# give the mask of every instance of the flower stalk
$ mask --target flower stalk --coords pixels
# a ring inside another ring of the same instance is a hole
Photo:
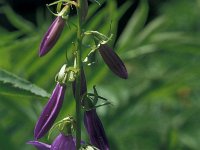
[[[75,93],[76,105],[76,150],[80,150],[79,149],[81,146],[81,113],[81,98],[80,94],[81,82],[81,75],[80,71],[82,66],[82,62],[81,58],[82,54],[81,52],[82,46],[82,25],[83,25],[81,13],[83,8],[83,0],[78,0],[78,5],[77,9],[78,21],[77,35],[76,52],[75,56],[76,58],[76,66],[79,71],[78,72],[77,78],[76,81],[76,89]]]

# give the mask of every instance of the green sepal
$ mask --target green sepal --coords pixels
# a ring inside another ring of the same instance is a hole
[[[70,6],[73,5],[76,7],[77,7],[77,3],[75,1],[67,0],[58,0],[60,1],[56,1],[52,3],[48,4],[46,4],[46,5],[48,9],[53,15],[58,16],[62,16],[62,18],[67,19],[68,19],[68,18],[70,11]],[[50,6],[54,6],[52,5],[57,5],[56,9],[57,13],[54,13],[50,8]]]
[[[93,51],[90,51],[88,55],[86,57],[83,62],[86,63],[87,63],[88,66],[94,65],[96,62],[97,57],[96,59],[97,55],[97,51],[95,50],[91,50]]]
[[[96,146],[88,145],[84,145],[79,149],[82,150],[101,150],[95,147]]]
[[[66,136],[68,135],[72,135],[72,131],[73,133],[75,130],[76,124],[74,118],[71,116],[69,116],[61,120],[54,124],[50,130],[49,129],[48,139],[49,139],[52,133],[56,130],[57,130],[61,133]]]
[[[66,83],[67,75],[66,68],[67,70],[67,64],[64,64],[61,68],[59,72],[56,76],[55,78],[56,82],[58,82],[62,84],[65,84]]]
[[[55,81],[60,83],[61,84],[66,84],[67,82],[71,82],[75,81],[77,73],[78,73],[78,69],[74,67],[67,67],[67,64],[64,64],[61,68],[58,74],[56,75],[55,80]]]
[[[94,39],[96,46],[101,46],[98,44],[106,44],[107,43],[112,39],[113,35],[114,34],[110,34],[110,36],[107,36],[102,33],[101,33],[97,31],[87,31],[83,33],[86,35],[92,35]]]
[[[95,45],[91,47],[91,50],[86,57],[83,62],[86,63],[87,63],[88,66],[90,66],[96,63],[96,50],[98,50],[100,46],[100,45],[108,43],[112,38],[113,35],[111,33],[109,37],[97,31],[87,31],[83,33],[85,34],[83,35],[92,35],[93,39],[95,43]]]
[[[83,109],[87,110],[86,111],[98,108],[99,107],[111,104],[107,99],[103,97],[98,95],[98,93],[96,89],[96,86],[93,86],[93,89],[94,93],[87,93],[83,96],[82,103]],[[99,99],[100,100],[106,101],[102,103],[100,104],[98,104]]]
[[[97,0],[90,0],[91,2],[96,3],[99,5],[101,5],[101,3]]]

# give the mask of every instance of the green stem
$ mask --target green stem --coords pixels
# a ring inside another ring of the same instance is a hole
[[[76,96],[75,94],[76,102],[76,134],[76,150],[79,150],[81,146],[81,114],[81,98],[80,94],[81,82],[81,78],[80,74],[82,65],[81,55],[82,55],[81,51],[82,43],[82,25],[81,14],[82,4],[83,0],[78,0],[77,15],[78,13],[78,22],[77,37],[76,54],[76,61],[77,69],[79,70],[78,73],[76,81]]]

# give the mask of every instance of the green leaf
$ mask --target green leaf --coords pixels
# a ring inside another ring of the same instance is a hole
[[[21,78],[5,70],[1,69],[0,70],[0,93],[2,93],[11,95],[15,94],[18,95],[33,96],[48,97],[51,95],[48,93],[43,89],[33,84],[28,81]]]
[[[120,49],[121,49],[130,41],[128,40],[136,36],[141,30],[143,28],[147,18],[148,14],[149,7],[147,1],[145,0],[141,0],[139,7],[137,9],[130,19],[124,30],[117,43],[117,47]]]
[[[18,29],[24,33],[29,33],[33,31],[34,27],[34,25],[30,22],[26,20],[22,17],[21,16],[16,14],[11,8],[12,7],[6,6],[5,6],[1,8],[3,13],[4,13],[11,24]]]

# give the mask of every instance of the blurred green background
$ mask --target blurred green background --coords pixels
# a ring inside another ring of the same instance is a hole
[[[88,21],[85,26],[85,30],[97,30],[105,34],[112,33],[115,35],[111,43],[115,50],[124,61],[127,67],[129,74],[129,80],[118,79],[105,65],[99,57],[98,62],[95,67],[85,67],[88,85],[91,91],[93,85],[97,85],[97,89],[99,93],[111,101],[112,105],[97,109],[104,126],[111,145],[111,150],[199,150],[200,146],[200,99],[200,18],[200,0],[128,0],[124,1],[110,0],[101,0],[102,6],[100,7],[94,3],[90,3]],[[75,28],[72,23],[75,23],[76,17],[72,16],[69,22],[70,29],[66,27],[59,41],[50,53],[46,56],[42,58],[38,58],[38,48],[44,33],[54,18],[43,5],[34,10],[31,14],[27,14],[23,11],[17,13],[13,9],[19,1],[11,1],[0,1],[0,105],[0,150],[34,150],[32,146],[26,144],[26,142],[33,139],[33,134],[34,126],[41,111],[55,85],[54,77],[65,60],[65,53],[66,49],[70,52],[73,47],[72,43],[75,39]],[[74,115],[74,102],[70,85],[68,86],[65,101],[60,114],[58,120],[69,114]],[[84,48],[84,57],[89,49],[86,45]],[[20,8],[28,8],[28,5],[20,4]],[[84,140],[88,140],[84,130],[83,136]],[[41,141],[48,141],[46,137]],[[30,6],[33,1],[29,1]],[[46,2],[42,1],[40,5]]]

